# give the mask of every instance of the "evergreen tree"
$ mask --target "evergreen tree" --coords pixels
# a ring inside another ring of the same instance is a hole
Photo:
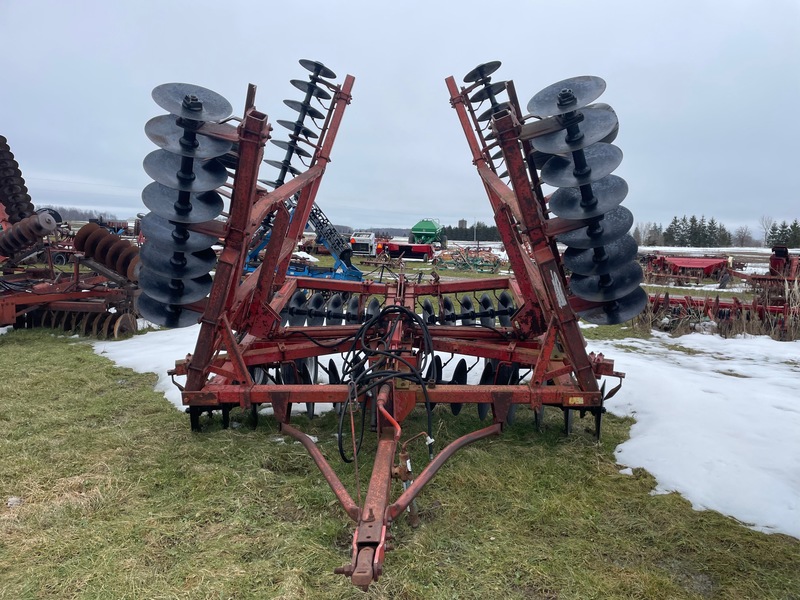
[[[777,223],[773,222],[766,236],[766,242],[768,246],[774,246],[780,243],[778,241],[779,233],[779,228]]]
[[[788,245],[791,233],[789,224],[784,219],[778,227],[778,231],[776,243],[778,245]]]
[[[790,226],[790,233],[789,238],[788,245],[793,248],[800,248],[800,224],[796,218]]]
[[[676,240],[677,242],[677,246],[685,247],[690,245],[689,243],[690,225],[689,221],[684,214],[679,223],[679,232]]]
[[[663,241],[665,246],[677,246],[680,232],[680,224],[676,215],[663,233]]]
[[[718,247],[721,245],[719,237],[720,229],[714,217],[711,217],[708,222],[706,228],[707,246],[712,247]]]
[[[689,225],[688,230],[687,241],[686,246],[695,247],[699,247],[701,234],[698,220],[694,214],[689,219]]]
[[[728,247],[732,246],[732,236],[730,232],[726,229],[724,225],[720,224],[718,228],[717,237],[717,243],[715,247]]]

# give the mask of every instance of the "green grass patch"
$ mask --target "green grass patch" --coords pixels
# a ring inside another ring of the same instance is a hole
[[[633,420],[608,417],[599,445],[586,431],[592,420],[577,421],[574,436],[562,435],[560,411],[547,412],[544,432],[536,431],[528,410],[500,437],[481,441],[457,453],[418,498],[422,525],[413,530],[404,518],[393,525],[396,549],[386,554],[385,573],[366,595],[331,570],[350,561],[352,527],[304,448],[279,434],[274,420],[262,417],[258,430],[248,429],[246,414],[235,410],[231,418],[239,427],[223,430],[218,419],[206,421],[203,434],[191,434],[187,417],[152,390],[156,376],[135,373],[94,354],[88,342],[53,335],[49,330],[26,330],[0,335],[1,399],[0,427],[0,598],[193,598],[436,599],[792,598],[800,588],[800,541],[785,536],[760,534],[714,512],[696,512],[677,494],[650,496],[655,480],[641,469],[622,476],[612,454],[627,437]],[[355,497],[354,468],[338,461],[333,414],[312,420],[297,418],[296,425],[319,439],[319,445]],[[434,409],[436,447],[480,426],[473,407],[465,407],[458,419],[443,404]],[[368,432],[360,458],[362,493],[366,490],[375,442]],[[424,429],[424,416],[416,413],[403,426],[407,437]],[[425,449],[414,445],[412,460],[417,471],[425,465]],[[23,499],[20,507],[5,506],[12,495]]]

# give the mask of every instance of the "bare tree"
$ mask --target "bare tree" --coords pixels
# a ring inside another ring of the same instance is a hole
[[[747,247],[753,245],[754,243],[751,232],[748,226],[744,225],[737,228],[734,233],[733,238],[734,245],[738,247]]]
[[[770,231],[775,222],[773,218],[768,216],[762,215],[759,220],[759,224],[763,232],[763,242],[766,247]]]

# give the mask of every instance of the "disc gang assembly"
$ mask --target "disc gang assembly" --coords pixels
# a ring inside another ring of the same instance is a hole
[[[595,434],[599,437],[604,401],[618,391],[623,376],[606,357],[587,353],[577,318],[604,325],[632,320],[646,304],[628,210],[620,206],[629,189],[614,172],[623,153],[612,142],[619,127],[611,107],[595,103],[606,87],[601,78],[582,76],[557,82],[533,96],[524,114],[512,81],[492,81],[500,61],[485,63],[468,72],[461,87],[452,76],[444,81],[509,257],[512,275],[459,281],[423,280],[400,275],[386,282],[287,277],[287,266],[313,209],[355,81],[349,74],[338,84],[335,73],[319,61],[300,60],[309,78],[290,82],[304,97],[283,103],[298,115],[295,121],[276,121],[291,134],[274,144],[285,153],[281,160],[263,159],[273,128],[267,115],[255,108],[255,87],[249,87],[243,118],[231,117],[231,105],[217,93],[198,86],[171,82],[153,90],[154,101],[169,114],[149,120],[145,132],[160,148],[145,158],[144,169],[155,181],[144,189],[143,201],[151,212],[142,220],[146,240],[140,254],[138,311],[150,321],[174,328],[200,323],[195,349],[169,373],[187,378],[180,387],[193,431],[201,431],[208,412],[220,411],[226,428],[234,406],[252,412],[254,427],[262,406],[270,405],[281,432],[303,444],[355,526],[350,562],[335,571],[365,589],[382,575],[391,525],[405,512],[415,515],[416,498],[442,465],[462,447],[500,433],[526,408],[540,425],[545,406],[563,411],[565,432],[570,432],[573,414],[593,416]],[[315,443],[291,421],[298,410],[311,418],[321,403],[332,403],[338,416],[340,453],[346,461],[358,460],[359,441],[354,420],[378,436],[371,477],[363,502],[358,504]],[[432,423],[442,411],[475,414],[488,424],[436,450]],[[245,265],[256,231],[269,227],[270,238],[256,271],[245,275]],[[414,440],[427,445],[428,465],[412,474],[407,445]],[[428,423],[425,434],[404,435],[403,423],[415,411],[422,411]],[[264,161],[279,173],[262,181],[258,170]],[[604,377],[619,378],[619,385],[606,392]],[[547,198],[542,191],[542,183],[558,188]],[[393,479],[403,483],[399,495],[393,497]],[[319,372],[326,371],[328,383],[316,384]],[[556,243],[568,246],[562,263]]]

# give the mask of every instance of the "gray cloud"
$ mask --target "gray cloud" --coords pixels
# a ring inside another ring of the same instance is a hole
[[[609,86],[601,100],[613,105],[622,123],[617,143],[626,155],[619,172],[632,188],[626,204],[640,221],[668,222],[674,214],[712,215],[730,227],[748,223],[755,231],[761,214],[789,220],[800,216],[792,179],[800,124],[790,113],[800,93],[800,4],[792,0],[635,2],[616,0],[600,3],[480,2],[438,3],[413,0],[399,3],[306,1],[302,7],[255,1],[196,2],[5,0],[0,6],[1,67],[5,82],[0,95],[2,130],[19,161],[35,203],[82,206],[129,216],[145,210],[138,194],[149,181],[140,164],[153,147],[142,131],[146,120],[163,112],[150,98],[151,89],[164,82],[183,81],[205,86],[225,96],[240,114],[248,82],[258,84],[257,106],[274,120],[295,118],[281,100],[300,96],[288,80],[307,76],[297,61],[303,57],[324,62],[339,75],[354,74],[353,102],[348,108],[317,200],[334,222],[356,226],[409,226],[422,217],[436,217],[448,225],[460,219],[491,221],[491,213],[443,81],[450,74],[458,79],[480,62],[502,60],[496,79],[514,79],[522,103],[543,87],[567,77],[589,74],[603,77]],[[268,157],[279,158],[280,152],[270,144]]]

